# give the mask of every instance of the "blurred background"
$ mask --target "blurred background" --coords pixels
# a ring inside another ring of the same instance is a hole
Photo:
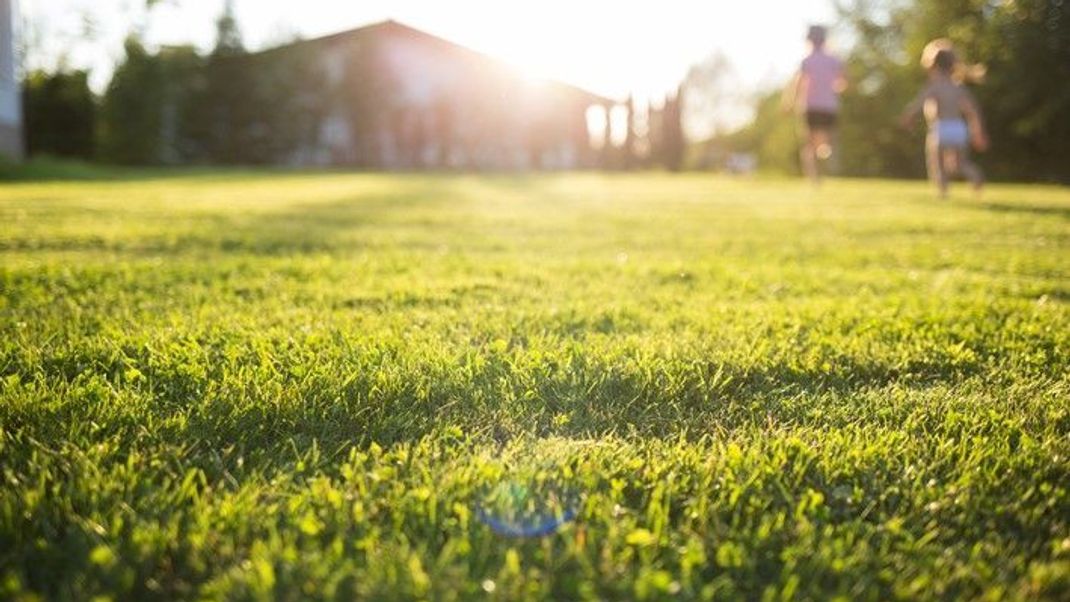
[[[804,37],[810,23],[831,25],[831,49],[847,61],[850,86],[844,97],[840,133],[842,174],[852,176],[923,177],[922,128],[909,134],[898,127],[896,117],[925,80],[917,58],[931,38],[950,37],[966,62],[986,67],[985,79],[972,85],[986,115],[994,146],[981,160],[990,175],[1003,180],[1070,182],[1070,2],[1063,0],[818,0],[748,2],[664,0],[656,3],[461,0],[448,3],[415,0],[359,2],[256,0],[0,0],[0,152],[11,158],[42,158],[134,165],[258,165],[400,170],[642,169],[798,172],[798,122],[780,109],[780,94],[806,53]]]

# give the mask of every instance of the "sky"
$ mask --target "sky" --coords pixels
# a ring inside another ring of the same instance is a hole
[[[834,15],[831,0],[665,0],[638,2],[627,0],[311,0],[234,0],[236,14],[248,49],[261,49],[298,37],[311,38],[391,18],[502,59],[535,77],[561,80],[616,99],[633,94],[641,101],[658,98],[676,86],[691,65],[719,51],[728,57],[740,87],[749,90],[776,86],[793,72],[804,51],[804,37],[807,24],[832,22]],[[131,28],[139,28],[150,45],[191,43],[208,50],[214,39],[214,20],[222,10],[223,0],[165,0],[147,13],[144,0],[19,0],[24,18],[24,29],[40,49],[31,64],[53,64],[62,57],[70,68],[91,68],[93,87],[102,90],[122,52],[122,41]],[[91,41],[79,40],[90,31]]]

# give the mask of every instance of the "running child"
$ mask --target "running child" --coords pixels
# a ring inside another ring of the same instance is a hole
[[[948,198],[949,178],[960,173],[968,179],[979,194],[983,186],[984,177],[979,167],[970,160],[969,151],[971,144],[978,151],[986,151],[989,143],[978,104],[956,73],[959,63],[949,40],[939,39],[930,43],[924,50],[921,63],[928,72],[928,83],[906,108],[901,117],[901,126],[910,128],[920,111],[924,113],[929,128],[926,143],[926,161],[929,178],[937,186],[941,198]]]
[[[826,51],[827,29],[822,26],[810,26],[807,37],[810,47],[810,53],[803,61],[795,78],[786,90],[783,98],[785,110],[789,111],[793,108],[804,116],[807,128],[807,140],[799,152],[804,173],[817,185],[821,179],[820,161],[828,161],[834,157],[834,140],[840,109],[840,95],[845,91],[847,84],[842,61]]]

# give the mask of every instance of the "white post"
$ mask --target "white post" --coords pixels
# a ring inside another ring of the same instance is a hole
[[[14,0],[0,0],[0,155],[16,160],[23,157],[22,114],[20,88],[16,67],[17,62],[16,51],[16,32],[17,10]]]

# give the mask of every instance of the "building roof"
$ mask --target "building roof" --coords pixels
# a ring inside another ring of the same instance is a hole
[[[352,29],[307,40],[299,40],[262,51],[256,54],[271,54],[295,47],[327,46],[379,35],[390,35],[411,38],[440,48],[445,52],[459,54],[476,63],[481,63],[488,69],[515,72],[515,69],[504,61],[393,20],[387,20]],[[576,86],[551,80],[545,83],[558,91],[571,95],[581,97],[591,104],[617,104],[614,100],[593,93]]]

